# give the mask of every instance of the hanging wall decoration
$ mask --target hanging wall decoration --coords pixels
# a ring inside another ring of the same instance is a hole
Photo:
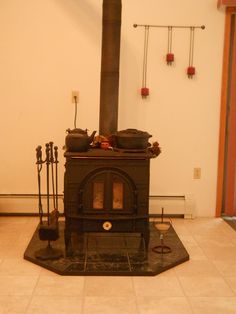
[[[194,45],[194,34],[195,30],[194,27],[190,27],[190,40],[189,57],[189,65],[187,69],[187,72],[188,78],[193,78],[193,77],[195,74],[195,67],[193,65],[193,61]]]
[[[149,89],[146,85],[147,81],[147,67],[148,49],[149,31],[149,26],[145,26],[144,39],[144,46],[143,61],[143,65],[142,82],[141,95],[144,99],[145,98],[148,96],[149,96]]]
[[[184,29],[188,28],[190,31],[190,37],[189,60],[189,64],[187,68],[187,74],[188,78],[193,78],[193,77],[196,73],[195,67],[193,66],[194,44],[194,39],[195,31],[196,29],[200,29],[204,30],[205,26],[204,25],[200,26],[187,26],[165,25],[160,25],[138,24],[133,24],[134,28],[140,27],[144,27],[145,32],[144,33],[144,43],[143,66],[143,70],[142,83],[141,94],[142,98],[146,98],[149,94],[149,89],[146,85],[147,81],[147,70],[148,52],[148,48],[149,32],[150,28],[167,28],[168,32],[167,41],[168,45],[167,46],[167,50],[166,59],[167,65],[172,65],[175,59],[175,57],[172,51],[172,41],[173,29],[175,28]]]
[[[168,26],[168,43],[167,50],[166,59],[167,65],[172,65],[172,64],[174,61],[174,54],[172,52],[172,38],[173,28],[172,26]]]

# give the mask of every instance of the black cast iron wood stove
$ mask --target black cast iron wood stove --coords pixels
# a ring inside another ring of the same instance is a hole
[[[111,150],[98,149],[94,148],[86,152],[66,152],[65,177],[64,187],[65,229],[65,239],[66,247],[70,250],[71,233],[83,234],[85,232],[134,232],[141,233],[148,245],[149,234],[148,219],[149,201],[149,182],[150,160],[154,155],[149,151],[138,153],[124,153]]]
[[[149,150],[145,150],[141,152],[122,152],[96,148],[90,149],[86,152],[77,152],[67,151],[65,154],[66,162],[65,166],[64,197],[65,227],[65,240],[67,251],[70,251],[71,237],[72,233],[82,234],[86,232],[138,232],[142,234],[147,244],[149,236],[148,219],[148,211],[150,158],[157,157]],[[100,105],[99,134],[103,136],[109,136],[117,132],[118,110],[119,77],[120,38],[121,20],[121,0],[103,0],[103,9],[102,48],[100,92]]]

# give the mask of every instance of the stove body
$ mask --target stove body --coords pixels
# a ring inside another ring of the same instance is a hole
[[[71,237],[72,233],[82,234],[88,232],[132,232],[141,233],[148,244],[149,236],[149,184],[150,160],[153,156],[150,152],[132,153],[125,153],[108,150],[98,149],[91,149],[87,152],[78,153],[66,152],[65,154],[66,162],[65,166],[64,189],[65,234],[65,239],[66,247],[70,247]]]

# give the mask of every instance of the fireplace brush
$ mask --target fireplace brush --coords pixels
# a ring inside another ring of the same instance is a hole
[[[59,233],[58,220],[59,216],[58,205],[58,150],[57,146],[53,147],[53,142],[50,142],[45,145],[45,151],[46,157],[44,161],[42,158],[42,147],[38,146],[36,149],[37,166],[38,178],[38,197],[39,215],[40,223],[38,231],[40,240],[44,241],[48,241],[48,245],[46,248],[38,250],[35,254],[37,258],[46,260],[47,259],[55,259],[63,256],[60,250],[53,249],[51,246],[51,241],[56,241],[59,237]],[[46,165],[46,190],[47,208],[46,221],[43,221],[43,216],[44,216],[42,203],[41,182],[41,173],[44,162]],[[50,212],[50,169],[51,171],[51,177],[52,193],[53,205],[54,209]]]

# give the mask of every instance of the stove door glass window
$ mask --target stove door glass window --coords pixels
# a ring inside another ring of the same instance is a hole
[[[89,213],[96,212],[100,214],[105,213],[114,213],[118,214],[123,213],[133,213],[136,203],[135,195],[134,191],[134,187],[128,177],[113,170],[109,169],[104,169],[106,170],[99,171],[93,175],[88,177],[88,179],[82,187],[81,185],[81,195],[79,198],[80,202],[79,207],[85,212]]]
[[[112,203],[113,203],[112,207],[115,211],[116,209],[118,210],[123,209],[123,201],[124,187],[122,182],[113,182],[113,196]]]
[[[104,207],[104,183],[102,182],[94,182],[93,185],[93,209],[103,209]]]

